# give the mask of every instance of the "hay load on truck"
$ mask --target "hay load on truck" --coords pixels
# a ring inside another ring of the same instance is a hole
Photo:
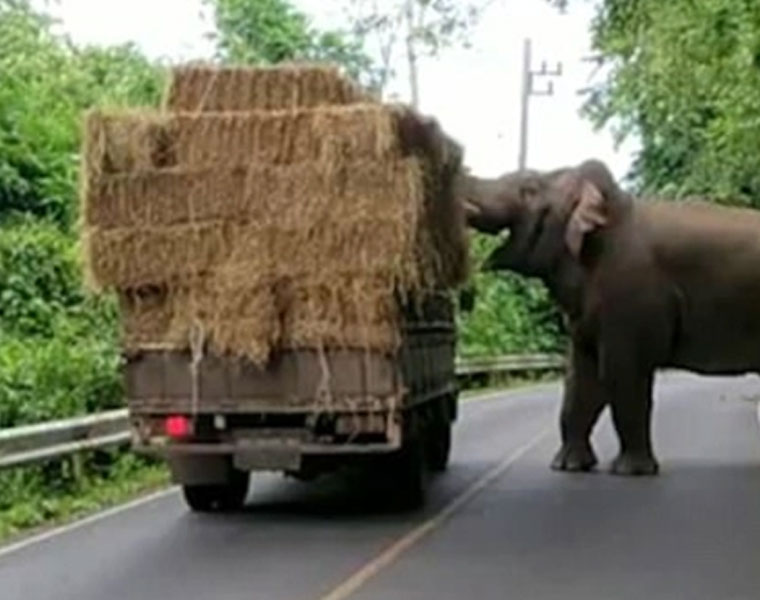
[[[468,275],[468,243],[462,212],[454,196],[462,159],[462,149],[432,122],[406,107],[377,102],[330,66],[295,65],[263,68],[175,68],[162,106],[159,110],[93,111],[86,116],[82,196],[82,241],[88,285],[117,293],[120,309],[126,390],[135,450],[165,458],[191,509],[201,511],[236,509],[245,502],[251,471],[270,470],[307,478],[354,463],[392,474],[392,499],[408,505],[423,502],[426,471],[444,470],[449,459],[452,425],[457,415],[454,292]]]

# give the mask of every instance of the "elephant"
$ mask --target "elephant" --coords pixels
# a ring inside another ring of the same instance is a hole
[[[614,475],[657,475],[660,466],[654,452],[651,433],[654,377],[657,369],[672,368],[713,375],[736,375],[760,371],[760,212],[747,208],[720,206],[703,200],[673,201],[635,198],[619,187],[604,161],[589,159],[579,164],[549,171],[519,170],[491,180],[463,174],[458,191],[470,228],[506,238],[484,261],[483,270],[508,270],[542,280],[563,314],[569,335],[568,366],[565,376],[560,417],[561,446],[551,462],[552,469],[571,472],[590,471],[598,464],[590,436],[603,409],[609,405],[620,448],[609,469]]]

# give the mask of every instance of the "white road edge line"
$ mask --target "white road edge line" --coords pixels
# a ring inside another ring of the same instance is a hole
[[[130,502],[104,510],[70,523],[59,526],[0,548],[0,560],[27,548],[63,534],[68,533],[117,515],[134,509],[168,496],[176,492],[176,486],[135,499]]]
[[[756,405],[757,407],[757,417],[758,425],[760,428],[760,401],[757,401]]]
[[[159,491],[124,504],[113,507],[63,525],[58,526],[35,535],[23,538],[6,546],[0,546],[0,559],[47,540],[73,531],[145,505],[169,496],[177,491],[178,486],[173,486],[168,489]],[[552,384],[538,384],[511,390],[507,389],[501,392],[492,392],[479,396],[474,396],[462,400],[462,408],[468,404],[507,398],[522,393],[540,390],[544,387]]]
[[[318,599],[321,600],[346,600],[363,587],[381,571],[392,564],[403,554],[432,532],[442,525],[465,505],[507,471],[512,465],[546,438],[551,428],[545,428],[523,445],[506,457],[445,506],[437,513],[398,539],[382,552],[356,571],[336,587]]]

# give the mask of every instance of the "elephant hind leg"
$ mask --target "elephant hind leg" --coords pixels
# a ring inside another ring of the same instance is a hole
[[[605,392],[598,378],[597,362],[593,356],[574,344],[571,350],[570,364],[565,379],[564,394],[560,422],[562,445],[554,457],[551,464],[552,469],[560,471],[589,471],[598,463],[590,439],[591,433],[606,403]]]
[[[645,475],[656,475],[659,471],[659,466],[652,449],[650,428],[652,404],[651,395],[645,395],[644,391],[640,389],[638,400],[628,400],[624,398],[616,398],[612,403],[612,410],[613,422],[620,441],[620,452],[613,462],[610,469],[613,474],[626,476]],[[641,388],[645,388],[646,384],[639,384]]]
[[[604,379],[609,392],[613,424],[620,442],[620,452],[612,463],[610,469],[613,474],[626,476],[647,475],[656,475],[659,471],[659,466],[653,452],[651,438],[651,425],[653,402],[654,368],[643,368],[635,363],[634,354],[628,354],[627,360],[622,358],[614,367],[609,369],[609,378]]]

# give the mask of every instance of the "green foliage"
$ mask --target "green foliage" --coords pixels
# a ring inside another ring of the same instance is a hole
[[[49,18],[31,10],[25,1],[0,0],[0,218],[17,211],[51,219],[65,227],[71,226],[75,218],[79,137],[83,109],[99,103],[153,103],[159,98],[161,73],[132,47],[78,49],[51,32]]]
[[[31,10],[27,2],[0,0],[0,427],[78,414],[121,404],[121,384],[118,374],[117,320],[112,297],[92,298],[83,292],[73,226],[76,214],[78,153],[83,109],[98,104],[155,103],[161,90],[161,71],[129,46],[109,48],[78,48],[51,33],[49,19]]]
[[[531,281],[513,274],[501,275],[482,274],[474,276],[477,298],[474,310],[460,319],[460,355],[465,356],[496,356],[501,354],[539,352],[558,352],[562,350],[563,334],[561,320],[543,285],[537,281]]]
[[[0,239],[0,325],[5,333],[12,333],[20,335],[53,335],[56,322],[61,314],[83,303],[83,297],[79,283],[79,267],[71,238],[50,224],[27,220],[22,224],[3,227]]]
[[[165,69],[146,58],[134,44],[128,43],[123,45],[104,47],[90,46],[82,48],[74,48],[74,65],[80,72],[81,97],[77,98],[76,119],[79,120],[81,111],[92,106],[129,107],[140,106],[158,106],[165,86],[166,73]]]
[[[720,201],[760,205],[760,175],[756,157],[760,148],[760,96],[756,93],[760,83],[760,3],[741,0],[603,0],[593,24],[593,44],[611,70],[608,79],[597,87],[586,105],[586,112],[599,127],[611,123],[620,139],[633,132],[640,137],[642,147],[630,177],[642,192],[665,192],[673,196],[708,195]]]
[[[459,316],[460,355],[465,356],[493,356],[502,354],[532,352],[560,352],[564,346],[565,332],[560,313],[541,281],[524,278],[512,273],[497,274],[491,273],[475,273],[474,278],[476,297],[474,311]],[[473,241],[473,250],[476,261],[482,260],[499,242],[499,238],[477,234]]]
[[[219,57],[231,63],[270,64],[293,60],[329,61],[343,66],[351,76],[362,79],[369,74],[370,60],[362,51],[358,41],[339,31],[320,31],[312,26],[308,17],[297,9],[287,0],[204,0],[212,8],[216,29],[214,36]]]
[[[92,331],[88,336],[71,337],[65,333],[53,338],[18,337],[4,334],[0,343],[0,428],[32,423],[123,406],[123,391],[119,371],[120,357],[112,333],[106,331],[99,335]]]
[[[51,33],[49,18],[33,11],[25,0],[0,0],[0,428],[66,417],[123,405],[115,305],[111,297],[95,298],[83,293],[73,225],[76,219],[80,135],[83,110],[95,105],[157,104],[163,85],[163,72],[131,46],[78,48]],[[133,456],[120,453],[95,453],[70,461],[55,462],[44,466],[0,472],[0,538],[18,531],[108,505],[165,480],[164,470]]]
[[[68,460],[52,462],[46,465],[0,471],[0,540],[5,540],[27,529],[71,519],[124,501],[135,495],[164,486],[168,481],[166,470],[154,461],[141,458],[124,451],[86,453]]]
[[[0,230],[0,370],[0,428],[84,413],[120,405],[122,401],[115,306],[111,298],[87,297],[81,289],[78,259],[72,239],[50,224],[24,219],[21,223],[7,224]]]

